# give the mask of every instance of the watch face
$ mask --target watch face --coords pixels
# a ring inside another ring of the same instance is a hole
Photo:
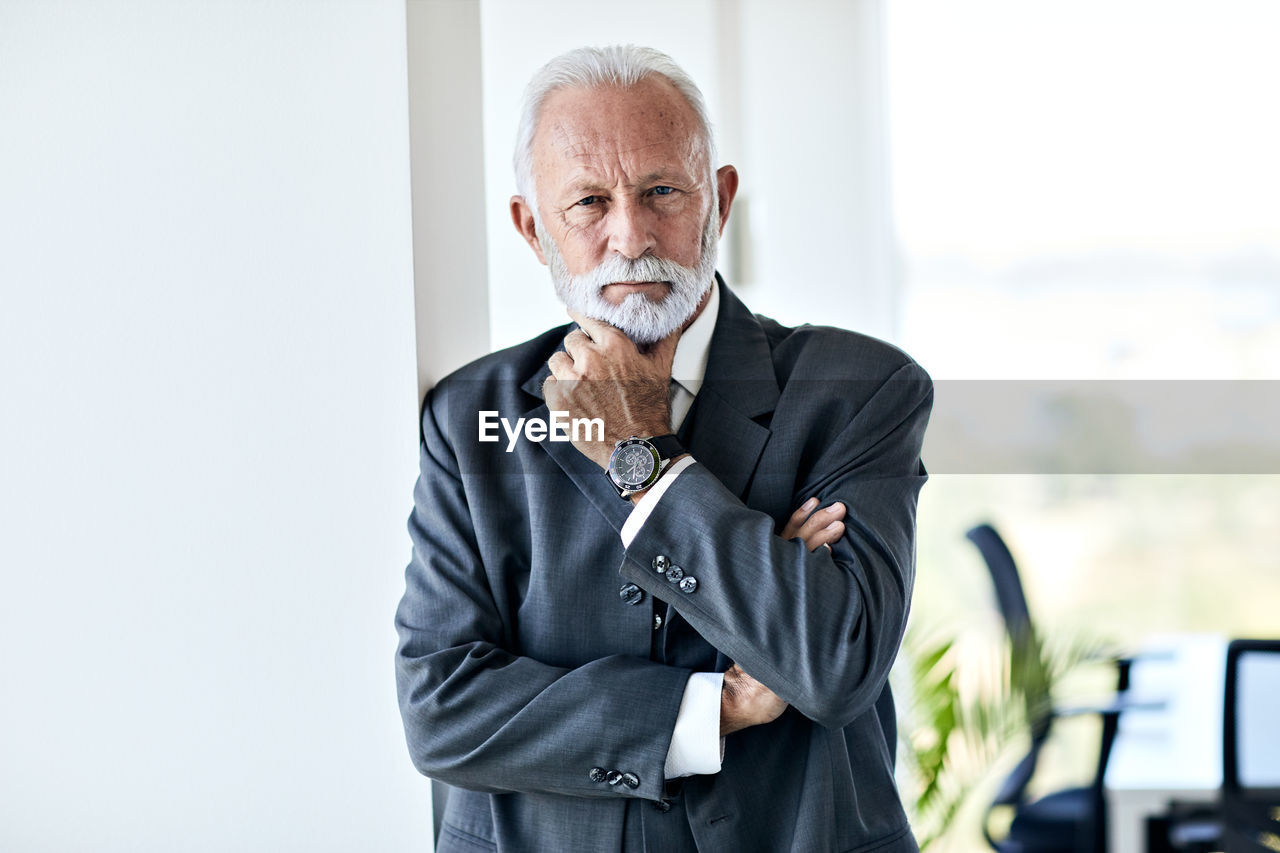
[[[616,451],[610,463],[610,476],[621,488],[632,489],[646,485],[654,473],[657,465],[657,455],[648,442],[636,439],[624,442]]]

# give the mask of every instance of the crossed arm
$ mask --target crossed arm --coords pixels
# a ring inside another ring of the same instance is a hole
[[[736,663],[725,672],[721,698],[720,719],[720,736],[724,736],[751,726],[772,722],[786,709],[787,704],[774,693],[747,673]],[[820,547],[828,548],[844,534],[845,506],[838,502],[821,509],[817,508],[820,501],[815,497],[809,499],[791,515],[780,534],[781,538],[790,540],[799,537],[810,552]]]

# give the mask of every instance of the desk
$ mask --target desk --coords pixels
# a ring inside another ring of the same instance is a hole
[[[1170,801],[1213,803],[1217,798],[1222,779],[1222,747],[1226,638],[1209,635],[1170,635],[1155,637],[1133,663],[1126,702],[1155,703],[1150,707],[1127,710],[1120,715],[1117,735],[1103,782],[1107,806],[1109,853],[1143,853],[1146,849],[1146,819],[1166,812]]]

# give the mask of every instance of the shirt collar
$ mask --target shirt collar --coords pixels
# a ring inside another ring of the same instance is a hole
[[[713,279],[707,303],[695,320],[682,334],[677,343],[672,365],[672,378],[693,395],[698,393],[703,383],[719,306],[718,283]]]

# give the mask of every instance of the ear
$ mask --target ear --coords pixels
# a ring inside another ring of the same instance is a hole
[[[516,229],[532,249],[540,262],[544,265],[548,263],[543,253],[537,234],[532,207],[528,203],[523,196],[515,195],[510,198],[510,211],[513,223]]]
[[[716,173],[719,206],[720,228],[721,236],[728,220],[730,210],[738,188],[739,178],[735,167],[731,165],[724,165]]]

